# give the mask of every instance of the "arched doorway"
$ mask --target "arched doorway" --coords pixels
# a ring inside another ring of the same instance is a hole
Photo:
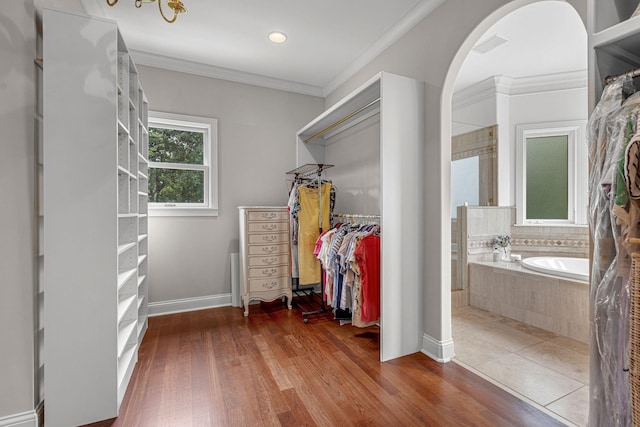
[[[512,321],[513,317],[496,309],[496,313],[472,311],[468,318],[452,318],[454,344],[457,355],[456,361],[518,394],[523,395],[539,406],[579,425],[587,422],[584,418],[573,418],[567,407],[578,408],[588,402],[588,344],[571,342],[556,334],[519,322]],[[584,25],[573,7],[567,1],[514,1],[501,8],[485,19],[467,38],[456,54],[450,66],[442,92],[441,139],[443,153],[451,151],[452,123],[456,118],[453,111],[456,82],[467,58],[478,53],[474,52],[485,42],[501,44],[505,40],[495,33],[496,25],[519,13],[522,25],[531,24],[524,15],[537,9],[558,7],[561,12],[569,14],[573,25],[576,21],[584,41],[583,47],[584,61],[582,78],[584,82],[580,90],[582,98],[578,97],[583,107],[580,118],[586,120],[587,105],[586,62],[586,33]],[[522,120],[522,114],[513,114],[513,105],[509,105],[509,91],[497,86],[505,83],[505,74],[508,85],[512,83],[511,68],[505,66],[503,72],[493,72],[490,76],[498,94],[507,95],[505,108],[505,98],[492,100],[495,109],[506,108],[506,122],[468,121],[468,129],[498,125],[494,131],[499,133],[497,163],[500,185],[497,191],[495,204],[507,207],[516,205],[517,188],[511,184],[516,182],[515,126]],[[482,327],[466,334],[456,332],[456,326],[466,321],[485,322]],[[565,358],[565,366],[535,359],[536,353],[557,351],[553,357],[559,360]],[[529,393],[528,388],[535,379],[528,378],[518,381],[521,372],[535,372],[541,379],[537,385],[538,391]],[[579,372],[563,375],[571,363],[584,363],[586,358],[587,366]],[[562,383],[560,389],[547,393],[541,383],[545,377],[555,384]],[[450,189],[455,181],[451,177],[451,164],[443,166],[443,181],[448,181]],[[464,350],[468,350],[471,345],[475,346],[473,355],[463,358]],[[541,54],[530,54],[540,61],[545,60]],[[552,118],[546,121],[564,121],[567,117]],[[509,113],[518,117],[515,121],[509,121]],[[482,241],[474,241],[476,253]],[[467,271],[467,260],[465,256],[462,270]],[[480,73],[481,68],[477,63],[473,71]],[[561,343],[568,346],[568,350],[558,348]],[[459,248],[467,255],[467,246]],[[583,344],[580,351],[576,350],[578,344]],[[513,54],[510,60],[519,61]],[[585,236],[588,241],[588,232],[585,226]],[[584,416],[588,411],[583,408],[581,412]],[[452,221],[452,230],[457,226]],[[455,278],[455,270],[452,265],[452,272]],[[585,329],[589,325],[585,318]],[[550,17],[556,14],[547,12]],[[501,114],[495,113],[493,119]]]

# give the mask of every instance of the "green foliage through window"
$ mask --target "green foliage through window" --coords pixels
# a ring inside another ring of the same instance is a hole
[[[203,144],[204,134],[199,132],[149,127],[149,162],[155,162],[172,163],[203,164]]]
[[[149,179],[149,201],[153,203],[204,203],[204,171],[183,170],[179,169],[151,168]]]
[[[149,159],[151,163],[149,171],[149,202],[154,203],[205,203],[205,172],[201,169],[204,162],[204,134],[200,132],[150,127],[149,132]],[[166,167],[160,165],[166,163]],[[182,167],[174,167],[178,164]]]

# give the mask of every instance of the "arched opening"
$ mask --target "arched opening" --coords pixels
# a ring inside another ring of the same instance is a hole
[[[550,253],[580,258],[588,257],[588,229],[586,225],[586,157],[582,130],[587,121],[587,47],[585,26],[575,9],[567,2],[560,0],[523,0],[511,2],[488,17],[469,35],[454,57],[444,84],[441,102],[441,131],[443,196],[451,211],[452,249],[451,253],[452,331],[456,355],[454,360],[500,384],[510,391],[527,398],[552,414],[580,425],[585,424],[588,405],[588,285],[584,285],[583,300],[571,316],[564,316],[573,308],[551,309],[541,295],[532,291],[531,284],[540,282],[551,300],[565,300],[564,290],[554,289],[524,270],[521,279],[516,276],[523,267],[517,262],[493,260],[493,242],[500,236],[510,236],[511,251],[525,258]],[[536,178],[550,178],[535,170],[535,151],[538,147],[544,167],[557,160],[551,170],[567,181],[560,186],[558,177],[542,185],[546,200],[557,187],[560,196],[548,205],[556,212],[540,213],[545,201],[533,198]],[[552,311],[561,311],[559,319],[547,314]],[[456,181],[463,182],[462,191],[456,192]],[[520,30],[528,36],[523,41],[516,30]],[[492,273],[503,268],[506,274]]]

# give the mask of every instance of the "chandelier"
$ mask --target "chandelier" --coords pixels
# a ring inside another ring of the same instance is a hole
[[[165,21],[169,23],[175,22],[179,13],[186,13],[187,11],[183,4],[181,0],[167,0],[167,6],[173,10],[173,17],[170,19],[166,16],[163,10],[162,4],[163,0],[157,0],[158,4],[160,13]],[[142,5],[142,3],[152,3],[156,1],[156,0],[134,0],[134,4],[136,8],[140,8]],[[113,6],[118,3],[119,0],[106,0],[106,2],[109,6]]]

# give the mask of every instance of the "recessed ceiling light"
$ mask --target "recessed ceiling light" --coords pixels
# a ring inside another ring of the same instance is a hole
[[[287,35],[282,32],[277,31],[273,31],[268,34],[268,37],[271,42],[276,43],[284,43],[287,39]]]

